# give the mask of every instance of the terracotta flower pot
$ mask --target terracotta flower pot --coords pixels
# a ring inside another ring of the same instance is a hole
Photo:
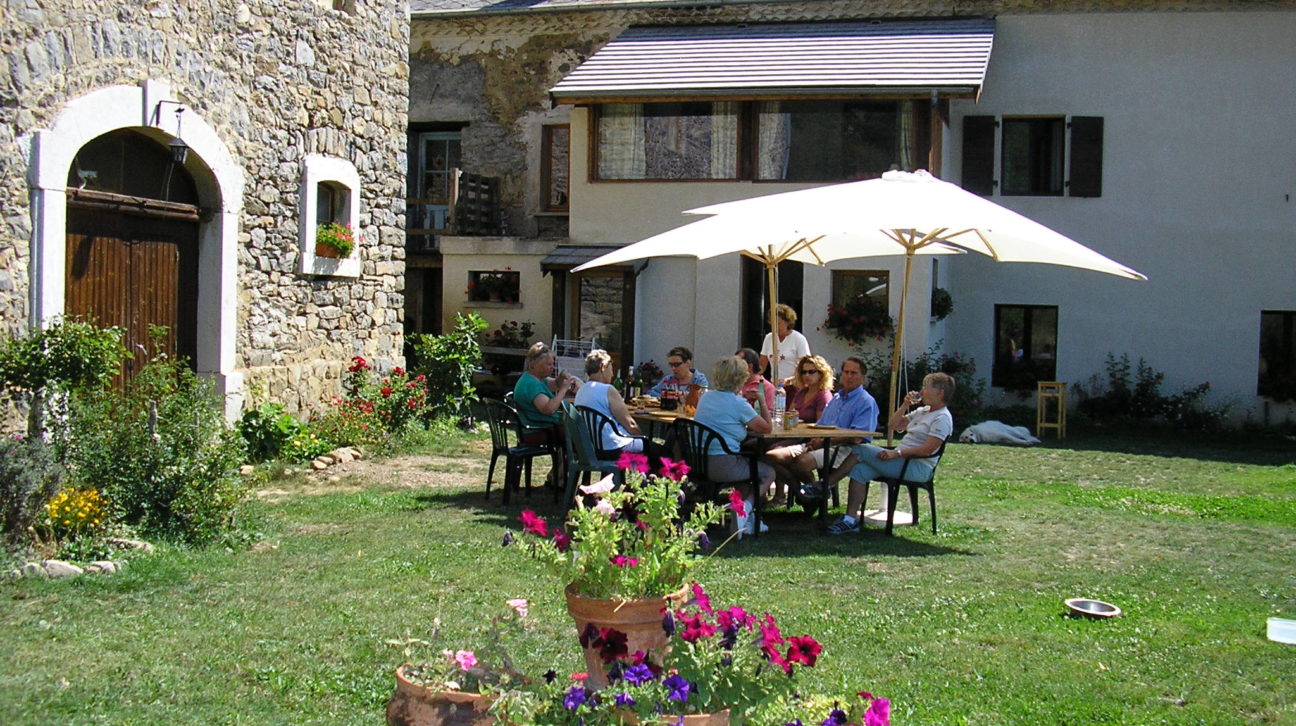
[[[336,259],[341,257],[339,253],[335,248],[325,244],[317,242],[315,248],[315,253],[316,257],[332,258]]]
[[[714,713],[700,714],[688,714],[683,716],[682,726],[728,726],[730,722],[730,709],[726,709]],[[624,723],[628,726],[636,726],[640,723],[638,719],[633,713],[628,713],[624,719]],[[662,717],[665,723],[675,723],[676,717]]]
[[[669,602],[671,608],[677,608],[687,597],[689,590],[687,586],[665,597],[631,600],[606,600],[586,598],[575,594],[570,584],[565,590],[569,613],[575,622],[578,635],[590,624],[600,629],[613,628],[627,635],[627,653],[632,654],[640,650],[661,657],[668,644],[668,638],[662,627],[663,613]],[[606,686],[606,667],[597,649],[584,648],[588,674],[587,687],[599,689]]]
[[[438,691],[415,683],[406,678],[404,665],[395,670],[396,689],[387,706],[386,714],[388,726],[487,726],[495,720],[488,710],[490,705],[489,699],[481,694],[455,691]]]

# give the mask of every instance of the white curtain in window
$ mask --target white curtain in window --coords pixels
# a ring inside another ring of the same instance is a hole
[[[914,103],[910,100],[905,100],[898,104],[899,152],[899,166],[905,171],[914,171],[915,139],[914,121],[913,117],[914,109]]]
[[[757,179],[786,179],[791,141],[791,113],[782,112],[780,102],[761,102],[759,109],[758,126],[758,146]]]
[[[711,122],[710,170],[709,177],[716,179],[732,179],[737,177],[738,131],[738,104],[734,102],[717,102],[713,104]]]
[[[599,116],[598,153],[598,175],[600,179],[642,179],[645,175],[645,140],[642,104],[608,104],[601,107]]]

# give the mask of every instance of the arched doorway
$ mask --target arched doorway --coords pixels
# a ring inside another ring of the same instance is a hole
[[[187,359],[193,367],[197,358],[197,320],[199,237],[198,195],[194,181],[181,164],[175,162],[164,145],[133,129],[119,129],[96,137],[78,150],[67,173],[65,315],[81,317],[103,326],[116,325],[126,330],[126,342],[136,357],[127,366],[127,378],[133,376],[150,356],[160,353]],[[167,329],[164,336],[154,339],[150,331],[157,326]]]

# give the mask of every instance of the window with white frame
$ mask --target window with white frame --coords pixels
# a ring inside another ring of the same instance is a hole
[[[360,189],[359,173],[351,162],[344,159],[322,155],[308,155],[302,162],[302,189],[300,203],[300,229],[301,273],[348,277],[358,277],[360,269],[359,249]],[[356,244],[349,254],[331,258],[317,252],[317,244],[322,235],[327,236],[334,232],[350,238]]]

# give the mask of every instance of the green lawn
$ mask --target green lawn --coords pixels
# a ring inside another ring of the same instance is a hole
[[[819,666],[802,681],[807,692],[852,692],[865,689],[893,699],[895,724],[1296,724],[1296,647],[1265,640],[1265,618],[1296,615],[1296,447],[1255,452],[1223,443],[1165,438],[1126,444],[1111,436],[1069,439],[1066,446],[1028,450],[951,444],[939,478],[940,534],[923,526],[898,529],[898,535],[823,536],[800,512],[771,514],[772,535],[732,544],[711,560],[699,575],[717,602],[775,614],[785,630],[813,634],[825,645]],[[529,597],[535,624],[515,655],[531,670],[577,670],[580,660],[558,585],[500,539],[524,505],[557,515],[546,493],[507,508],[482,500],[483,446],[479,439],[423,463],[409,462],[383,485],[350,480],[323,486],[294,478],[271,484],[282,493],[256,507],[263,542],[248,552],[167,550],[114,576],[0,583],[0,724],[379,724],[400,654],[383,640],[425,633],[434,616],[465,642],[508,597]],[[1065,618],[1061,600],[1083,595],[1118,603],[1126,614],[1110,622]]]

